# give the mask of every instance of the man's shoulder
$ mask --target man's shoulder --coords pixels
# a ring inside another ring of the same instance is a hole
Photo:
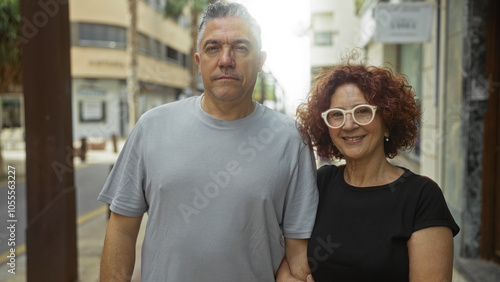
[[[191,97],[185,99],[167,103],[153,108],[147,111],[141,116],[141,120],[143,120],[143,122],[160,117],[164,118],[173,115],[171,116],[179,115],[183,113],[189,113],[190,109],[194,109],[195,102],[197,97]]]
[[[298,133],[297,128],[296,121],[291,117],[286,114],[269,108],[264,106],[261,106],[264,108],[263,119],[264,123],[268,124],[271,129],[280,130],[280,131],[285,130],[293,134]]]

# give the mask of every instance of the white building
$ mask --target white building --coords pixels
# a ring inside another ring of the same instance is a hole
[[[356,16],[355,1],[351,0],[334,1],[328,0],[312,0],[311,3],[311,58],[310,56],[312,73],[318,68],[331,66],[338,62],[348,52],[358,45],[359,21]]]

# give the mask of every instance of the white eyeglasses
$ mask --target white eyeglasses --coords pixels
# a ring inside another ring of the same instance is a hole
[[[346,118],[345,118],[347,114],[351,114],[352,117],[355,122],[360,125],[366,125],[372,122],[374,118],[377,108],[376,106],[363,104],[364,105],[359,105],[350,110],[344,110],[337,108],[333,108],[326,111],[321,114],[327,126],[333,129],[342,127],[345,123]]]

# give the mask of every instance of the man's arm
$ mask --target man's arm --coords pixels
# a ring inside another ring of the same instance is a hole
[[[277,277],[277,281],[306,281],[306,277],[310,274],[310,270],[308,265],[307,254],[307,249],[308,239],[293,239],[285,238],[285,257],[283,261],[278,270]]]
[[[137,237],[140,227],[142,216],[136,217],[128,217],[111,212],[110,220],[107,227],[103,250],[101,261],[100,277],[100,281],[104,282],[111,281],[130,281],[134,269],[136,244]]]

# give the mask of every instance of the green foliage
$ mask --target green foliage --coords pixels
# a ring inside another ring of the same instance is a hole
[[[261,75],[257,75],[257,79],[252,96],[252,99],[257,101],[261,101],[268,100],[276,101],[274,80],[270,81],[266,79],[265,84],[265,93],[264,91],[265,96],[263,100],[262,97],[262,93],[261,89],[262,85],[261,80]]]
[[[359,13],[359,12],[365,1],[366,0],[355,0],[355,6],[356,14]]]
[[[183,9],[189,2],[189,0],[169,0],[166,2],[165,11],[165,16],[173,19],[176,20],[179,18],[182,13]]]
[[[185,7],[189,5],[192,11],[200,12],[204,11],[207,7],[209,3],[213,2],[214,1],[204,0],[167,0],[166,6],[165,9],[165,15],[175,20],[177,20],[182,13],[184,8]]]
[[[262,101],[261,81],[261,80],[260,76],[257,76],[256,85],[255,83],[254,89],[252,95],[252,99],[258,101]]]
[[[202,12],[208,7],[209,3],[213,3],[215,1],[201,0],[194,0],[193,10],[200,12]]]
[[[18,36],[20,28],[20,18],[19,5],[18,0],[2,0],[0,3],[0,63],[16,61],[19,57],[18,42]]]
[[[19,0],[1,0],[0,3],[0,77],[2,78],[0,84],[0,92],[4,92],[9,84],[21,84],[21,47],[19,39],[21,17],[19,9]]]

